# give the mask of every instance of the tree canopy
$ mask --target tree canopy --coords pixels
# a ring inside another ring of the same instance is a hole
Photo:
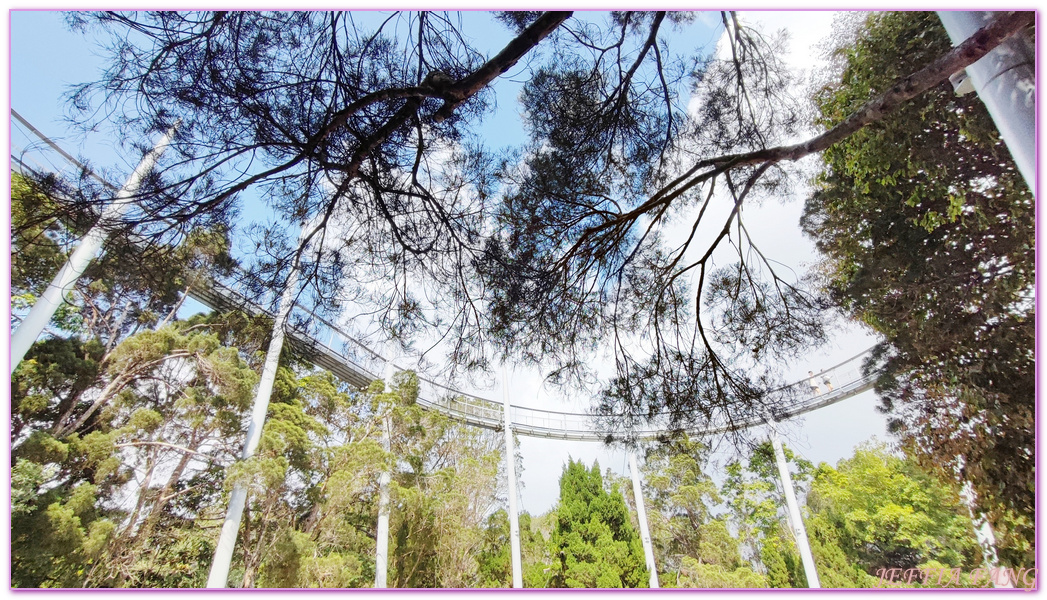
[[[822,301],[798,282],[781,278],[743,225],[742,206],[785,185],[782,163],[824,150],[932,87],[1030,23],[1030,13],[1008,13],[960,47],[867,97],[839,124],[803,143],[786,144],[801,123],[798,106],[787,97],[788,73],[779,63],[780,39],[762,36],[731,12],[719,16],[725,31],[723,53],[678,52],[665,41],[673,31],[695,26],[696,15],[676,12],[616,12],[603,16],[524,12],[497,15],[511,33],[507,43],[488,57],[476,47],[462,21],[447,13],[397,13],[371,21],[347,12],[102,12],[72,14],[74,27],[99,27],[108,43],[109,69],[99,81],[79,88],[72,98],[84,125],[113,124],[126,135],[155,131],[180,120],[170,159],[140,195],[138,222],[159,234],[186,231],[198,220],[224,222],[244,192],[256,190],[282,220],[281,227],[257,234],[278,265],[298,264],[322,307],[364,302],[394,337],[433,331],[450,345],[447,355],[454,367],[485,368],[496,354],[543,365],[561,379],[585,377],[588,353],[604,342],[614,347],[618,377],[604,388],[601,411],[645,418],[665,411],[677,426],[758,414],[781,399],[773,358],[791,356],[820,338]],[[513,69],[524,82],[520,97],[528,141],[505,151],[479,136],[479,123],[490,113],[492,89]],[[737,266],[714,271],[711,257],[719,246],[736,253]],[[660,228],[675,221],[693,230],[683,242],[666,240]],[[309,222],[300,244],[287,246],[283,224]],[[705,210],[727,198],[726,216]]]
[[[560,499],[556,514],[556,525],[550,540],[553,550],[553,570],[549,587],[626,588],[647,587],[648,577],[640,537],[632,525],[623,496],[618,489],[607,490],[597,462],[588,470],[583,463],[572,459],[568,462],[560,479]]]
[[[696,26],[693,13],[616,12],[598,16],[551,12],[499,13],[508,41],[487,56],[459,18],[442,12],[363,17],[349,12],[101,12],[71,14],[75,28],[99,27],[108,42],[110,70],[74,93],[74,113],[84,127],[111,126],[130,139],[180,123],[171,152],[136,197],[135,207],[51,325],[12,376],[12,586],[200,586],[230,486],[250,492],[231,582],[239,586],[362,587],[373,581],[378,470],[391,472],[394,505],[389,581],[401,587],[505,586],[507,522],[498,511],[500,439],[417,407],[418,381],[411,373],[357,391],[285,351],[256,457],[236,462],[238,440],[272,322],[233,310],[178,318],[189,287],[234,272],[230,237],[248,234],[257,247],[247,266],[254,289],[282,287],[290,267],[299,271],[318,314],[363,307],[397,341],[444,339],[451,368],[486,369],[495,357],[540,365],[556,380],[578,383],[593,374],[590,355],[603,344],[614,349],[616,376],[601,389],[597,411],[627,435],[642,420],[672,429],[762,417],[790,399],[777,367],[824,338],[825,310],[834,304],[886,336],[871,367],[906,450],[920,465],[868,447],[835,467],[814,467],[791,453],[805,494],[811,544],[828,586],[868,586],[877,567],[974,566],[978,559],[954,484],[967,481],[1001,537],[1004,560],[1023,565],[1031,559],[1034,509],[1033,296],[1034,205],[976,101],[952,95],[945,78],[1030,24],[1032,13],[1008,13],[954,50],[926,14],[874,16],[845,56],[842,77],[817,93],[820,134],[795,144],[804,119],[780,60],[782,39],[761,35],[732,12],[717,15],[726,33],[719,51],[681,53],[667,40]],[[704,471],[706,447],[683,438],[648,453],[648,491],[657,556],[681,587],[789,587],[807,583],[780,509],[767,447],[730,467],[720,489]],[[556,587],[640,587],[648,582],[640,540],[617,479],[571,460],[562,474],[560,502],[553,513],[534,518],[524,533],[525,582]],[[12,302],[30,303],[111,194],[85,176],[80,182],[13,179]],[[826,159],[803,224],[828,257],[821,281],[785,279],[746,228],[743,208],[790,188],[788,163],[816,152]],[[504,149],[482,131],[498,85],[520,78],[525,143]],[[236,211],[263,204],[277,222],[240,227]],[[392,452],[382,450],[379,423],[392,420]]]

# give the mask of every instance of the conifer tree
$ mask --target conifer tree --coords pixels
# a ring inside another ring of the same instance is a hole
[[[646,587],[648,580],[640,538],[632,526],[624,499],[618,490],[607,490],[597,462],[588,470],[581,461],[568,461],[560,480],[560,497],[557,513],[556,527],[551,538],[553,553],[553,572],[549,587],[574,587],[601,588]]]

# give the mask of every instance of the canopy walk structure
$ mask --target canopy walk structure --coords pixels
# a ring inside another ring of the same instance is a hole
[[[362,389],[388,372],[388,360],[357,340],[340,326],[302,306],[294,305],[286,329],[289,343],[318,367],[328,371],[351,386]],[[861,365],[869,354],[867,350],[832,367],[790,384],[792,401],[775,409],[774,418],[780,421],[848,399],[872,388],[876,376],[862,373]],[[531,437],[583,441],[604,441],[620,433],[603,427],[590,413],[564,412],[514,405],[510,405],[510,423],[516,434]],[[501,402],[459,390],[419,374],[420,387],[418,403],[423,407],[475,426],[501,431],[505,424]],[[86,170],[84,166],[26,121],[13,110],[13,126],[34,143],[12,147],[12,164],[23,171],[36,173]],[[244,289],[253,276],[238,269],[233,275],[222,280],[211,278],[192,287],[189,296],[206,307],[217,310],[239,309],[254,315],[276,316],[275,306],[267,306],[250,299]],[[685,431],[692,436],[709,435],[764,425],[767,417],[761,416],[729,422],[711,423]],[[634,438],[655,439],[666,432],[661,428],[651,426],[631,432]],[[87,170],[87,174],[115,192],[118,187]],[[817,394],[811,384],[811,380],[818,384]],[[832,388],[823,384],[825,380],[832,382]],[[297,328],[294,323],[311,325]]]
[[[305,308],[295,306],[292,321],[313,323],[329,335],[314,335],[290,325],[287,332],[290,343],[314,364],[353,386],[363,388],[373,381],[382,378],[387,369],[387,360],[348,334],[339,326]],[[876,374],[863,374],[861,366],[869,355],[869,349],[828,369],[815,373],[813,379],[819,386],[816,394],[808,376],[785,387],[794,389],[794,402],[774,411],[775,420],[785,420],[847,399],[872,389]],[[581,441],[604,441],[619,435],[619,431],[599,427],[599,420],[589,413],[565,412],[510,405],[510,423],[515,433],[522,436]],[[419,374],[420,388],[418,402],[421,406],[462,422],[494,430],[501,430],[504,426],[502,402],[464,392]],[[212,309],[240,308],[256,315],[265,314],[274,317],[273,312],[254,303],[228,285],[212,281],[207,285],[193,288],[189,296]],[[692,438],[765,425],[766,417],[757,417],[726,423],[714,423],[686,431]],[[647,428],[632,432],[634,437],[640,439],[655,439],[667,432],[659,428]],[[832,383],[831,391],[824,383],[825,379]],[[329,337],[327,342],[320,341],[320,337]]]
[[[239,270],[230,277],[200,282],[189,289],[190,298],[215,310],[239,309],[256,316],[266,315],[274,320],[273,335],[251,417],[242,458],[249,459],[257,445],[265,418],[277,362],[284,339],[317,366],[360,390],[376,379],[388,379],[398,366],[354,338],[341,327],[303,306],[296,306],[297,274],[293,268],[284,288],[271,298],[251,299],[251,274]],[[503,388],[503,403],[462,391],[421,375],[418,403],[424,408],[474,426],[505,432],[514,588],[522,586],[516,501],[513,435],[552,439],[601,442],[621,438],[622,430],[606,426],[615,420],[615,415],[597,417],[589,413],[563,412],[510,404],[509,392]],[[773,411],[732,420],[714,421],[683,430],[694,438],[767,425],[777,461],[792,526],[811,588],[819,585],[776,428],[777,422],[845,400],[872,388],[876,374],[862,372],[869,350],[838,364],[776,390],[776,397],[785,398]],[[25,172],[69,174],[69,170],[95,178],[112,190],[118,189],[90,171],[13,111],[13,129],[26,142],[21,148],[14,132],[12,136],[12,166]],[[224,588],[247,491],[234,487],[207,586]],[[377,542],[375,587],[385,587],[389,515],[388,472],[381,477]],[[635,453],[629,455],[638,516],[651,587],[658,587],[657,571],[646,521]],[[654,423],[628,432],[630,440],[651,440],[682,432],[660,424],[669,420],[654,419]],[[130,196],[129,183],[117,193],[117,198]],[[27,348],[40,332],[29,332]],[[386,416],[385,442],[388,449],[389,424]],[[93,229],[87,237],[105,235]],[[71,287],[74,277],[63,284]],[[268,299],[273,305],[262,305]]]

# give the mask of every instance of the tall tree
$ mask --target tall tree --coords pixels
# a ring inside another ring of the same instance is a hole
[[[166,12],[75,14],[74,24],[94,22],[110,33],[112,67],[99,83],[81,88],[74,99],[85,116],[101,105],[114,111],[125,128],[154,129],[179,117],[184,125],[173,147],[177,156],[142,194],[140,220],[220,218],[240,192],[257,188],[285,220],[312,222],[296,254],[317,240],[338,237],[341,245],[301,261],[318,298],[333,301],[341,279],[396,281],[372,299],[388,330],[402,336],[432,323],[450,340],[452,363],[482,369],[496,352],[534,361],[551,360],[558,375],[578,375],[596,342],[613,340],[620,378],[606,389],[604,412],[652,419],[666,408],[675,426],[760,414],[780,387],[773,371],[744,372],[761,358],[793,355],[820,334],[817,299],[795,282],[778,277],[743,225],[742,207],[785,182],[780,164],[829,148],[928,89],[1031,23],[1031,13],[1008,14],[957,49],[872,96],[831,130],[799,144],[786,144],[799,115],[784,95],[788,82],[775,41],[759,35],[731,13],[721,13],[730,57],[713,61],[697,52],[675,58],[664,41],[672,28],[694,24],[688,13],[615,12],[600,21],[561,13],[512,13],[499,16],[515,37],[486,60],[452,16],[435,13],[399,13],[367,25],[350,13]],[[474,135],[492,84],[514,64],[521,64],[529,142],[515,154],[499,156]],[[702,233],[667,248],[655,229],[677,215]],[[714,249],[734,243],[740,265],[731,271],[712,273]],[[706,211],[719,189],[727,193],[727,216]],[[642,352],[632,349],[633,337],[653,332]],[[742,352],[735,342],[741,336],[753,342]],[[685,106],[693,98],[700,107],[692,117]]]
[[[984,107],[975,95],[959,96],[944,82],[870,128],[827,150],[818,189],[806,204],[803,226],[825,256],[825,284],[843,311],[885,337],[873,364],[882,374],[876,385],[893,430],[901,435],[909,452],[944,477],[973,485],[978,509],[997,528],[1002,556],[1021,565],[1031,560],[1034,505],[1034,265],[1035,209],[1033,196],[1018,174]],[[951,46],[934,13],[884,13],[868,17],[854,46],[837,49],[846,61],[839,79],[818,92],[822,123],[830,127],[842,121],[871,91],[882,89],[900,74],[929,63]]]
[[[766,582],[741,555],[739,541],[732,533],[725,514],[716,514],[723,500],[715,483],[706,472],[709,448],[699,441],[684,438],[671,443],[655,445],[646,452],[643,481],[656,563],[662,585],[668,587],[724,588],[731,587],[766,587]]]
[[[374,525],[377,515],[379,473],[387,460],[381,445],[381,417],[390,405],[379,398],[377,385],[360,394],[325,372],[309,372],[298,378],[297,395],[305,413],[320,425],[313,435],[308,473],[302,477],[304,497],[294,519],[287,522],[274,551],[266,557],[260,585],[279,587],[368,587],[374,578]]]
[[[479,587],[499,587],[508,588],[512,586],[512,576],[510,526],[507,511],[500,509],[489,516],[484,534],[484,545],[477,557],[479,564]],[[523,584],[525,588],[543,588],[547,587],[551,565],[551,555],[548,540],[529,513],[525,511],[519,514],[521,553],[521,560],[523,572]]]
[[[446,416],[424,410],[416,404],[419,380],[413,375],[395,381],[401,398],[393,414],[394,430],[392,453],[399,466],[394,473],[393,497],[396,505],[391,524],[392,545],[390,579],[398,587],[475,587],[478,583],[478,556],[483,545],[483,526],[497,502],[498,469],[503,453],[501,438],[494,432],[456,423]]]
[[[14,308],[20,308],[19,303],[31,304],[53,278],[67,258],[66,246],[73,235],[65,223],[58,220],[56,216],[59,212],[57,204],[47,192],[44,183],[14,172],[11,177],[11,292]]]
[[[737,532],[744,556],[752,561],[766,577],[767,587],[780,588],[807,587],[807,581],[793,534],[789,527],[785,500],[782,495],[773,448],[768,441],[754,447],[749,456],[730,462],[726,468],[728,476],[722,487],[731,521]],[[794,488],[801,497],[806,491],[813,465],[808,461],[794,454],[790,448],[784,447],[784,454],[791,467]]]
[[[221,460],[231,460],[234,450],[227,442],[239,428],[256,376],[234,348],[223,347],[203,319],[190,323],[178,321],[159,330],[140,333],[117,346],[110,366],[121,386],[94,390],[96,410],[83,423],[64,432],[27,423],[27,435],[12,448],[22,501],[12,519],[12,575],[15,586],[180,586],[200,584],[194,575],[207,560],[212,542],[193,522],[207,509],[208,490],[220,485]],[[20,380],[32,377],[32,372],[20,372]]]
[[[617,489],[607,491],[597,462],[588,470],[582,462],[570,459],[560,479],[560,497],[555,528],[551,537],[551,543],[554,551],[553,571],[549,587],[624,588],[646,587],[648,580],[641,541],[631,523],[624,499]]]

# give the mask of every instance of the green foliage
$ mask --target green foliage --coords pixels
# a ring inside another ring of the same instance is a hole
[[[486,528],[484,532],[483,546],[478,558],[479,566],[478,570],[479,586],[487,588],[494,587],[507,587],[512,584],[510,532],[510,526],[507,511],[500,509],[488,517]],[[525,530],[521,526],[521,538]],[[520,515],[520,521],[523,521],[523,515]]]
[[[711,516],[711,507],[721,500],[715,485],[703,469],[707,447],[699,442],[683,438],[671,444],[660,444],[647,451],[643,475],[652,539],[656,549],[656,556],[664,557],[660,571],[673,572],[680,568],[678,556],[686,556],[708,560],[701,548],[704,537],[703,528],[708,526]],[[734,568],[737,561],[728,560],[728,568]]]
[[[624,499],[619,491],[606,491],[598,464],[587,470],[581,462],[570,460],[560,479],[560,499],[557,511],[557,521],[550,542],[554,550],[553,572],[550,587],[600,587],[605,588],[646,587],[648,580],[640,538],[632,527]]]
[[[842,548],[840,541],[841,532],[825,515],[819,513],[810,516],[804,521],[813,557],[818,571],[820,585],[824,588],[867,588],[876,586],[876,578],[865,571],[866,563],[856,559]]]
[[[653,546],[661,584],[667,587],[767,587],[764,576],[756,573],[748,562],[742,559],[739,542],[725,517],[715,515],[715,509],[724,502],[719,490],[704,470],[709,447],[698,441],[683,438],[670,443],[656,445],[647,450],[643,479]]]
[[[680,575],[675,585],[665,587],[694,588],[731,588],[735,589],[754,588],[768,588],[767,578],[748,567],[741,567],[730,570],[719,564],[702,563],[689,556],[685,556],[682,560]]]
[[[352,588],[366,585],[361,558],[354,553],[331,551],[322,553],[316,542],[306,533],[286,528],[277,536],[272,550],[266,561],[266,569],[261,581],[263,587],[291,588],[300,587],[335,588]]]
[[[734,461],[726,466],[728,476],[722,489],[729,512],[729,520],[738,532],[739,542],[745,557],[762,569],[767,579],[767,587],[778,588],[807,587],[807,580],[793,536],[787,525],[785,502],[779,491],[777,464],[772,445],[768,441],[754,447],[747,459]],[[783,452],[789,465],[794,489],[802,499],[814,467],[810,462],[798,456],[789,447],[783,446]]]
[[[479,565],[478,572],[477,587],[492,588],[496,587],[507,588],[512,586],[510,527],[507,510],[499,509],[489,516],[484,530],[482,547],[477,557]],[[519,517],[523,587],[528,588],[543,588],[548,587],[550,561],[548,541],[538,526],[537,519],[533,520],[528,512],[520,512]]]
[[[382,469],[392,469],[390,581],[400,587],[507,587],[511,581],[508,521],[504,511],[494,511],[502,440],[498,434],[456,424],[417,405],[418,379],[411,373],[399,373],[388,389],[382,382],[356,393],[324,372],[299,372],[283,364],[256,457],[224,468],[209,456],[235,457],[255,376],[236,347],[222,347],[223,316],[213,314],[133,336],[112,351],[106,377],[130,376],[83,430],[60,437],[28,425],[12,470],[12,582],[15,587],[198,587],[204,584],[225,502],[223,490],[240,481],[250,490],[232,584],[247,587],[367,587],[373,582],[378,479]],[[664,587],[800,587],[806,584],[799,558],[782,523],[771,447],[759,446],[747,461],[731,464],[723,491],[703,471],[707,449],[700,443],[684,440],[649,449],[645,478],[656,549]],[[787,448],[801,491],[810,487],[808,532],[824,586],[869,587],[882,554],[893,560],[913,553],[916,567],[976,565],[977,551],[970,540],[969,521],[957,516],[958,498],[909,464],[872,447],[833,468],[823,465],[817,471]],[[570,460],[562,475],[559,507],[543,517],[521,516],[524,580],[526,587],[641,587],[648,583],[642,548],[620,488],[624,481]],[[391,425],[390,453],[383,450],[381,434],[387,414]],[[118,511],[110,508],[117,497],[131,498],[133,506]],[[730,508],[729,518],[715,514],[723,502]],[[216,448],[201,458],[205,443]],[[675,565],[664,555],[679,552]]]
[[[84,483],[71,488],[61,486],[53,487],[31,499],[22,499],[18,513],[12,513],[11,527],[12,587],[77,587],[90,565],[99,558],[116,527],[113,522],[100,516],[95,506],[98,487]],[[21,486],[32,485],[41,479],[37,469],[24,462],[17,470]],[[22,493],[28,492],[25,486]]]
[[[210,533],[185,522],[169,522],[166,527],[160,528],[144,543],[127,569],[127,578],[123,583],[124,587],[147,588],[199,588],[205,585],[214,553],[214,539]]]
[[[997,529],[1001,558],[1016,564],[1032,564],[1032,516],[1034,512],[1034,324],[1033,311],[1035,208],[1033,196],[1017,171],[977,94],[957,96],[946,81],[880,121],[827,150],[815,193],[808,199],[802,224],[826,258],[824,270],[828,290],[845,312],[886,337],[875,361],[883,374],[876,386],[892,419],[891,428],[903,437],[906,451],[944,478],[973,484],[979,509]],[[845,64],[839,80],[816,94],[821,123],[830,127],[896,78],[929,63],[952,45],[934,13],[903,12],[870,14],[853,47],[839,49]]]
[[[785,518],[784,501],[778,492],[778,473],[773,448],[768,441],[755,447],[747,460],[733,461],[726,466],[727,476],[722,490],[728,507],[731,521],[738,531],[739,541],[745,556],[756,563],[763,563],[768,570],[778,574],[770,580],[770,587],[791,587],[784,584],[788,581],[796,581],[793,565],[799,562],[791,536],[783,525]],[[798,495],[802,495],[813,468],[810,462],[798,457],[786,445],[783,449],[793,480],[794,489]],[[774,565],[766,564],[769,559]]]
[[[96,341],[84,341],[77,337],[65,338],[47,338],[34,344],[13,374],[11,383],[12,419],[12,434],[16,441],[25,427],[42,428],[52,428],[61,415],[68,411],[84,392],[94,386],[101,371],[104,347]]]
[[[11,473],[11,513],[13,517],[29,513],[33,510],[33,505],[40,494],[40,487],[46,478],[44,467],[40,463],[24,459],[17,459]]]
[[[802,571],[801,559],[792,540],[784,538],[782,532],[777,531],[771,534],[764,536],[759,547],[759,559],[766,570],[768,587],[775,588],[785,588],[806,587],[806,576]]]
[[[256,482],[256,492],[251,494],[252,534],[257,550],[243,553],[245,569],[238,581],[245,587],[366,587],[374,580],[374,546],[373,534],[378,474],[387,457],[379,445],[378,415],[372,411],[374,398],[351,392],[326,371],[299,375],[284,366],[278,370],[269,412],[256,459],[270,470]]]
[[[218,482],[206,464],[189,467],[190,460],[206,442],[220,452],[238,429],[257,376],[248,368],[234,348],[222,348],[203,320],[192,324],[177,321],[161,329],[131,336],[100,361],[101,345],[54,338],[37,343],[16,373],[14,393],[25,417],[27,400],[40,399],[38,409],[18,424],[27,432],[15,444],[17,494],[13,531],[38,530],[38,537],[20,539],[12,543],[13,579],[23,586],[197,586],[211,559],[212,539],[189,515],[199,515],[207,486],[216,491]],[[138,499],[132,510],[113,510],[116,498]],[[49,561],[62,566],[49,571],[40,565]],[[156,482],[164,463],[170,476]],[[88,354],[78,361],[76,351]]]
[[[441,416],[421,410],[415,403],[419,382],[413,374],[400,372],[388,386],[377,381],[364,392],[350,392],[327,372],[297,376],[289,369],[281,369],[258,455],[232,472],[252,482],[250,534],[254,550],[244,550],[243,567],[233,578],[244,586],[285,587],[367,587],[374,581],[374,529],[377,516],[377,483],[382,469],[392,470],[389,578],[391,587],[473,587],[481,583],[484,517],[493,503],[500,453],[495,434],[458,426]],[[391,433],[389,453],[382,449],[382,432],[388,417]]]
[[[43,291],[64,263],[67,255],[64,246],[69,240],[65,229],[55,216],[58,212],[54,202],[41,185],[16,173],[11,174],[11,226],[12,232],[11,261],[11,286],[12,298],[18,295],[28,295],[32,300]]]
[[[884,446],[865,446],[857,449],[853,458],[840,461],[836,468],[823,464],[818,468],[808,496],[808,506],[814,514],[812,535],[824,546],[840,545],[847,559],[834,560],[835,564],[860,565],[870,577],[880,568],[910,569],[931,561],[968,570],[981,564],[981,553],[973,534],[974,529],[964,504],[955,486],[943,485],[921,470],[912,461],[893,456]],[[868,584],[867,577],[851,578],[855,585]]]
[[[475,587],[481,577],[477,558],[484,544],[483,526],[489,509],[495,504],[496,481],[502,453],[500,439],[497,434],[458,424],[439,414],[422,410],[415,402],[418,392],[418,378],[412,373],[400,373],[394,378],[392,391],[379,400],[391,408],[393,426],[392,453],[402,465],[394,472],[392,494],[396,508],[390,525],[395,539],[389,579],[398,587]]]

